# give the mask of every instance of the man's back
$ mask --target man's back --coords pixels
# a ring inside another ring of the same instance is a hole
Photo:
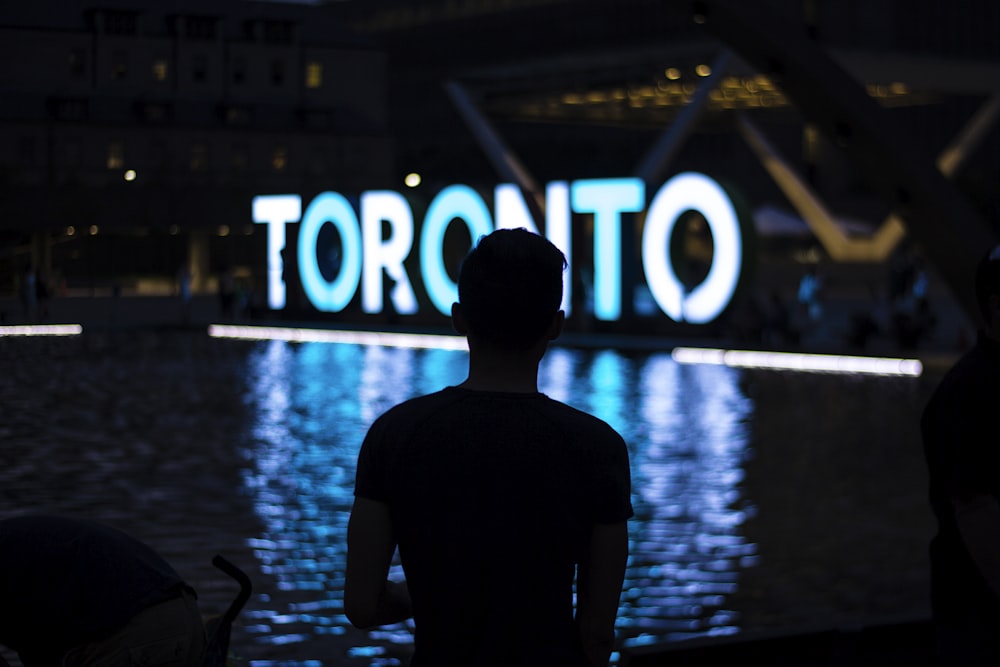
[[[585,665],[574,617],[573,587],[576,565],[585,557],[594,524],[623,522],[631,515],[627,450],[622,438],[604,422],[539,394],[474,391],[453,387],[394,407],[372,426],[359,458],[357,496],[387,503],[412,599],[417,632],[414,665],[493,664]]]

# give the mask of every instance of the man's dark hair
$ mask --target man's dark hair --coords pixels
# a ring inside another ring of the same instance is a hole
[[[985,255],[977,266],[975,278],[975,286],[977,301],[983,316],[988,323],[990,319],[989,306],[989,298],[993,295],[1000,295],[1000,244]]]
[[[563,286],[562,275],[567,265],[565,257],[559,249],[546,239],[525,229],[500,229],[482,238],[463,260],[458,281],[458,292],[469,333],[502,349],[528,349],[543,336],[560,306]]]

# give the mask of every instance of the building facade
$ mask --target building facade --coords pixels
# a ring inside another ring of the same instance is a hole
[[[38,270],[55,287],[68,290],[134,289],[141,291],[169,289],[176,271],[188,265],[195,289],[209,289],[217,272],[234,269],[251,274],[263,243],[249,216],[252,196],[264,192],[317,192],[330,187],[350,192],[386,182],[392,168],[392,144],[387,129],[384,54],[370,43],[353,35],[323,7],[224,0],[161,3],[117,2],[94,4],[72,0],[48,0],[28,5],[6,5],[0,12],[0,95],[0,198],[5,216],[0,226],[0,290],[11,291],[25,271]]]

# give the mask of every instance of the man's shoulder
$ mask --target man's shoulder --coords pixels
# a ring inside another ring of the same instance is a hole
[[[623,441],[622,436],[608,422],[593,414],[554,399],[543,396],[544,402],[544,409],[551,419],[556,420],[566,428],[579,432],[595,440],[604,440]]]

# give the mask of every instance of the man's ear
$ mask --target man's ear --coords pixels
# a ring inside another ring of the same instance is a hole
[[[563,310],[559,310],[554,316],[547,333],[547,340],[555,340],[560,336],[564,328],[565,322],[565,313]]]
[[[451,310],[452,325],[455,331],[461,335],[468,335],[468,326],[462,306],[459,302],[453,302]]]

